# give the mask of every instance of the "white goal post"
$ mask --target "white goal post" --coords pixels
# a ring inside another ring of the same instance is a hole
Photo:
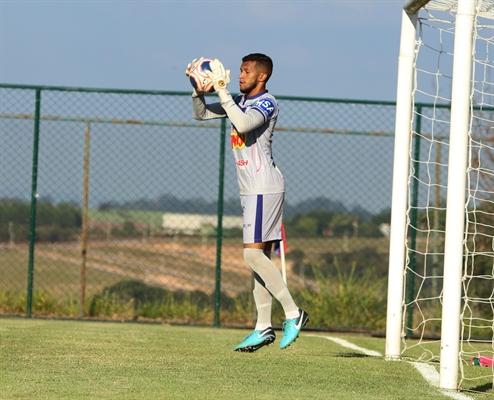
[[[468,213],[478,205],[494,200],[494,190],[483,190],[484,198],[476,197],[478,186],[471,195],[471,189],[480,176],[494,176],[493,158],[486,162],[480,159],[481,148],[494,154],[493,144],[473,138],[479,131],[471,127],[476,125],[494,137],[494,24],[494,0],[408,0],[403,7],[399,55],[390,241],[385,355],[388,360],[403,359],[403,344],[412,329],[405,326],[407,322],[406,313],[416,307],[422,319],[416,324],[421,334],[418,339],[422,344],[426,342],[425,324],[440,323],[440,353],[426,357],[418,356],[418,359],[440,361],[440,389],[459,390],[459,372],[462,367],[462,344],[465,313],[468,297],[466,281],[473,277],[465,272],[469,264],[464,260],[477,254],[468,250],[472,227],[477,221],[469,222]],[[429,73],[417,66],[422,47],[428,48],[429,37],[424,32],[419,13],[424,13],[439,26],[437,30],[438,44],[436,64]],[[431,290],[426,297],[406,300],[406,282],[415,280],[415,271],[406,267],[416,254],[423,256],[423,272],[417,273],[423,286],[442,283],[442,288]],[[426,185],[430,194],[436,188],[437,202],[434,207],[429,196],[421,209],[412,203],[412,181]],[[447,170],[447,183],[435,180],[430,172],[427,179],[420,179],[415,173],[421,163],[429,171]],[[415,157],[413,139],[419,135],[430,144],[428,158],[423,159]],[[482,224],[483,233],[492,243],[491,255],[494,261],[494,221],[491,226]],[[444,228],[433,227],[429,217],[434,210],[435,216],[445,212]],[[410,231],[420,232],[423,238],[418,250],[410,247]],[[441,275],[435,269],[432,274],[425,264],[432,258],[442,260]],[[417,83],[424,76],[432,82],[432,94],[428,94]],[[411,220],[411,210],[420,211],[425,221],[422,225]],[[429,15],[434,11],[444,12],[451,16],[448,20]],[[421,119],[426,119],[429,131],[421,133],[419,128]],[[425,311],[424,302],[434,298],[436,302]],[[448,155],[440,154],[441,145],[449,148]],[[494,295],[484,300],[494,308]],[[433,99],[431,104],[420,103],[420,98]],[[485,280],[492,286],[494,272]],[[476,43],[482,41],[484,48],[476,50]],[[482,29],[491,31],[482,37],[479,33]],[[480,20],[489,20],[491,25],[479,24]],[[440,126],[449,129],[440,136]],[[445,206],[439,206],[441,192]],[[429,110],[422,114],[422,107]],[[494,314],[491,323],[491,329],[494,324]]]

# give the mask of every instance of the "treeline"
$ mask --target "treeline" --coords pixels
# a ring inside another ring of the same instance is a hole
[[[321,197],[304,200],[293,205],[285,202],[284,210],[285,227],[290,234],[300,237],[335,236],[352,236],[375,237],[384,236],[379,226],[390,222],[390,211],[386,210],[374,215],[359,206],[348,208],[341,202]],[[184,213],[217,214],[217,203],[204,201],[203,199],[183,199],[168,194],[159,197],[155,200],[143,199],[125,203],[109,202],[100,204],[99,211],[114,210],[139,210]],[[241,215],[241,208],[239,199],[235,198],[224,201],[223,209],[224,215]],[[241,236],[241,232],[224,232],[230,236],[237,235]]]
[[[382,223],[390,223],[390,212],[386,211],[372,216],[364,210],[358,209],[348,210],[341,203],[322,198],[318,198],[298,203],[294,206],[286,205],[289,212],[285,214],[285,229],[290,236],[295,237],[345,236],[358,237],[379,237],[383,235],[380,228]],[[82,214],[81,207],[75,203],[55,203],[49,199],[37,202],[36,219],[36,242],[59,242],[76,240],[81,231],[82,221]],[[0,242],[29,242],[31,206],[29,202],[14,199],[2,198],[0,202]],[[181,201],[176,198],[163,196],[161,200],[168,199],[165,203],[140,202],[119,204],[115,203],[102,203],[99,207],[99,211],[124,210],[145,210],[145,206],[151,207],[154,212],[206,213],[204,207],[199,207],[201,203],[190,200]],[[143,235],[143,222],[129,219],[122,224],[112,224],[110,234],[114,237],[135,237]],[[89,236],[100,237],[106,237],[101,227],[95,227],[89,230]],[[224,236],[241,236],[243,232],[239,229],[224,230]],[[153,233],[158,235],[162,232],[157,229]],[[240,208],[238,201],[234,200],[236,207]],[[233,201],[226,203],[233,207]],[[157,209],[158,203],[163,209]],[[231,215],[226,210],[224,215]],[[175,200],[169,204],[170,198]],[[199,209],[193,209],[196,204]]]
[[[80,206],[73,203],[59,203],[55,205],[50,200],[38,202],[36,212],[36,241],[43,242],[54,242],[75,240],[80,233],[82,222],[82,215]],[[30,223],[31,207],[30,202],[25,202],[15,199],[5,199],[0,199],[0,242],[25,242],[29,241],[30,231]]]
[[[387,210],[378,214],[369,216],[356,213],[347,212],[325,211],[311,211],[304,213],[296,214],[289,218],[285,218],[285,230],[298,237],[338,236],[367,237],[382,237],[381,224],[389,224],[390,220],[390,211]]]
[[[166,194],[154,199],[139,199],[134,201],[118,203],[113,201],[99,204],[99,210],[103,211],[112,209],[137,210],[155,211],[181,213],[217,214],[218,206],[216,201],[207,201],[201,198],[191,199],[184,199],[170,194]],[[340,201],[336,201],[323,197],[318,197],[291,204],[285,201],[284,210],[284,214],[285,218],[289,218],[299,214],[304,214],[313,210],[327,210],[336,213],[342,213],[357,214],[362,218],[367,219],[371,217],[371,213],[359,206],[348,208]],[[236,197],[225,200],[223,204],[223,211],[225,215],[242,215],[242,211],[239,199]]]

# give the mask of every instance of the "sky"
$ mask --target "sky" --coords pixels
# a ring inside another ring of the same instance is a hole
[[[91,88],[151,90],[190,92],[192,88],[184,73],[187,65],[195,57],[219,58],[231,72],[230,92],[238,92],[238,73],[242,57],[250,53],[260,52],[271,56],[274,62],[274,71],[267,88],[273,95],[342,99],[395,101],[396,85],[403,0],[283,1],[228,0],[206,1],[125,1],[111,0],[89,1],[48,1],[0,0],[0,83]],[[364,180],[382,179],[374,185],[380,194],[369,200],[357,190],[348,195],[349,173],[340,175],[342,182],[320,182],[319,191],[336,200],[344,199],[377,210],[388,206],[390,198],[392,153],[388,145],[386,155],[373,154],[386,167],[370,168],[372,161],[360,164],[366,170],[361,172],[357,166],[348,167],[353,174]],[[302,172],[286,167],[284,171],[291,182],[305,183]],[[290,196],[316,196],[292,185]],[[42,178],[38,187],[53,196],[58,187],[49,188]],[[328,179],[336,173],[323,175]],[[371,200],[381,205],[371,206]]]
[[[268,84],[269,91],[275,95],[395,101],[400,28],[403,0],[280,1],[231,0],[203,1],[112,1],[48,1],[0,0],[0,83],[121,89],[188,91],[192,88],[184,74],[186,66],[195,57],[219,58],[232,73],[231,92],[238,91],[237,75],[243,55],[256,52],[265,53],[274,59],[274,72]]]

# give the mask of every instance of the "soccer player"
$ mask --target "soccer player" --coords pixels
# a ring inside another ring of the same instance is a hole
[[[285,283],[279,270],[270,258],[273,243],[281,239],[282,218],[285,188],[284,178],[276,166],[272,156],[272,141],[278,114],[277,100],[266,89],[266,84],[272,74],[273,64],[271,58],[263,54],[255,53],[244,57],[240,68],[239,85],[241,94],[233,99],[227,88],[230,78],[230,71],[225,69],[222,63],[216,59],[211,62],[208,74],[212,81],[220,102],[207,104],[203,92],[194,91],[192,95],[192,114],[196,120],[205,120],[217,118],[228,118],[231,123],[231,144],[235,160],[243,217],[243,229],[244,259],[253,270],[255,281],[253,293],[257,311],[257,320],[254,332],[246,337],[234,350],[246,352],[253,352],[275,340],[276,336],[271,324],[272,295],[280,302],[286,315],[286,321],[282,324],[283,334],[280,344],[281,349],[288,347],[298,336],[301,329],[309,320],[308,314],[297,307]],[[189,76],[191,67],[196,59],[187,66],[186,75]]]

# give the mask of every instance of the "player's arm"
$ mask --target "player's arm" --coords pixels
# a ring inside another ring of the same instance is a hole
[[[223,108],[220,103],[216,103],[206,104],[204,94],[198,93],[195,90],[192,96],[192,115],[194,119],[199,120],[206,120],[218,118],[225,118],[226,116],[225,110]]]
[[[245,133],[257,128],[266,122],[263,114],[261,111],[254,108],[244,113],[237,105],[228,91],[227,86],[230,80],[229,78],[230,72],[229,70],[225,70],[223,65],[219,60],[215,59],[210,63],[211,71],[207,73],[213,82],[214,88],[220,99],[220,104],[226,113],[226,114],[239,133]]]
[[[251,109],[244,113],[237,105],[232,98],[232,97],[228,91],[227,94],[222,96],[223,98],[220,104],[226,113],[229,119],[235,127],[238,133],[246,133],[255,129],[259,127],[265,123],[264,117],[260,112],[255,109]]]

